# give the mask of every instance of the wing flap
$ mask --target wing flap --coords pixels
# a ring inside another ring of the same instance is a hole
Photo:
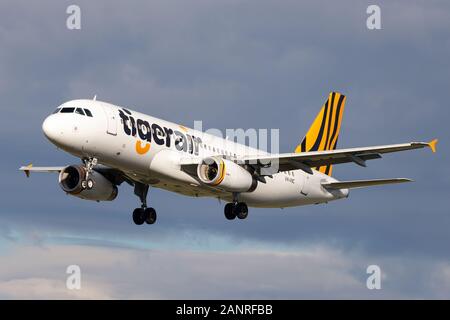
[[[359,188],[379,185],[392,184],[403,183],[408,182],[412,182],[413,180],[405,178],[394,178],[390,179],[383,179],[365,180],[343,181],[322,183],[322,186],[328,189],[344,189]]]

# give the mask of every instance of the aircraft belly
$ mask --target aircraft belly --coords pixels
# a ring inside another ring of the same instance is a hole
[[[261,207],[282,207],[296,205],[300,205],[303,197],[300,193],[301,189],[298,182],[294,180],[288,181],[286,180],[286,174],[276,174],[271,178],[266,178],[266,183],[259,182],[257,187],[253,192],[243,193],[240,196],[240,201],[244,201],[249,204],[247,205]]]
[[[317,178],[313,176],[306,178],[306,174],[303,174],[303,172],[297,171],[294,176],[290,176],[283,173],[273,175],[273,178],[266,178],[267,183],[258,183],[258,186],[255,191],[247,193],[242,193],[240,197],[240,201],[245,201],[249,205],[255,207],[285,207],[298,206],[325,202],[334,200],[334,196],[322,188],[321,188]],[[305,189],[309,190],[308,195],[303,192]],[[305,184],[309,184],[308,188],[305,188]]]

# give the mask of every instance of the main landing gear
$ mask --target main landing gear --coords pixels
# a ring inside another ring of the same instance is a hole
[[[227,203],[224,208],[224,212],[226,219],[230,220],[234,220],[236,217],[240,219],[246,219],[248,215],[248,207],[246,203],[244,202],[238,202],[237,197],[238,199],[237,194],[233,196],[233,202],[231,203]]]
[[[142,225],[144,222],[148,224],[154,224],[156,221],[157,215],[155,209],[150,207],[151,208],[137,208],[133,211],[133,215],[132,215],[134,223],[137,225]]]
[[[147,197],[149,186],[139,183],[135,183],[134,193],[140,198],[141,202],[141,208],[136,208],[133,212],[132,216],[133,220],[136,225],[141,225],[145,223],[150,224],[155,224],[157,217],[156,211],[153,207],[148,208],[146,199]]]

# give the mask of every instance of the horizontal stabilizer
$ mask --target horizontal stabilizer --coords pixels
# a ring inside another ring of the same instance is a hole
[[[392,179],[386,179],[364,180],[344,181],[334,182],[330,182],[322,183],[323,187],[331,189],[344,189],[357,188],[373,186],[380,185],[388,184],[392,184],[408,182],[412,182],[414,180],[403,178],[394,178]]]

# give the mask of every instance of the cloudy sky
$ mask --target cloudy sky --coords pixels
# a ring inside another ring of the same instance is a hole
[[[66,29],[66,9],[73,1],[5,1],[0,1],[0,137],[2,153],[0,160],[1,183],[0,232],[0,298],[244,298],[374,298],[450,298],[450,176],[448,143],[450,112],[448,95],[450,75],[450,4],[446,1],[380,1],[382,30],[366,29],[366,8],[374,1],[275,1],[255,0],[197,1],[76,1],[81,8],[81,30]],[[57,175],[35,174],[28,181],[17,169],[22,164],[59,165],[78,163],[74,158],[57,150],[42,136],[41,122],[56,106],[69,99],[93,97],[135,109],[154,116],[192,126],[194,120],[203,120],[204,128],[280,128],[281,152],[292,152],[332,89],[345,93],[348,97],[338,148],[441,138],[436,155],[426,150],[389,155],[362,168],[349,164],[337,166],[332,173],[339,179],[406,177],[414,179],[415,183],[353,191],[348,199],[324,205],[283,209],[251,209],[248,220],[229,222],[223,216],[223,205],[212,199],[197,200],[151,189],[148,201],[158,210],[158,223],[152,226],[134,226],[130,212],[139,204],[130,187],[121,186],[118,199],[112,203],[91,203],[65,195],[57,185]],[[66,266],[78,264],[82,272],[82,290],[66,290]],[[374,263],[382,269],[382,290],[366,289],[366,268]]]

